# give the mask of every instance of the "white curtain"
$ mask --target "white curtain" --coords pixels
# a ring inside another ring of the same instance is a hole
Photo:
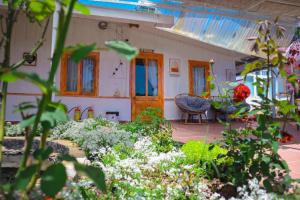
[[[193,83],[194,81],[193,89],[194,95],[196,95],[201,96],[206,90],[206,85],[205,72],[205,68],[203,67],[193,67]]]
[[[149,60],[148,63],[148,83],[151,83],[149,84],[148,85],[148,96],[157,96],[158,94],[158,70],[157,61],[155,60]]]
[[[78,79],[77,75],[78,73],[77,64],[70,58],[69,57],[67,64],[67,81],[66,86],[67,84],[66,90],[70,92],[78,91],[77,90],[77,84],[78,80],[77,77]]]
[[[93,92],[94,88],[93,84],[94,82],[94,60],[90,58],[87,58],[82,61],[83,66],[82,79],[82,87],[83,92]]]

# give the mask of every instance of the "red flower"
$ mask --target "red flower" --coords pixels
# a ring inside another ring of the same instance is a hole
[[[236,102],[240,102],[243,101],[250,96],[250,92],[251,94],[249,87],[244,84],[240,84],[234,88],[234,99]]]

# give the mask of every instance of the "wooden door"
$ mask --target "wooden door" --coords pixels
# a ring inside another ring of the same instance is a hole
[[[164,102],[163,99],[163,54],[147,53],[141,53],[131,62],[131,88],[132,116],[132,120],[134,120],[137,116],[139,114],[144,110],[149,107],[156,108],[160,108],[163,113]]]

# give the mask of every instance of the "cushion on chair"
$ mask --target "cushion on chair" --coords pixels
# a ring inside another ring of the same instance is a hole
[[[239,104],[234,104],[234,102],[230,102],[233,104],[228,104],[228,102],[226,103],[224,103],[222,107],[220,109],[216,109],[222,113],[227,114],[232,114],[236,112],[240,109],[244,107],[246,108],[245,112],[249,111],[250,109],[250,105],[245,102],[243,102]]]
[[[190,96],[186,94],[180,94],[175,97],[175,102],[178,107],[184,112],[192,112],[199,113],[207,111],[210,107],[210,103],[209,100],[198,97]]]

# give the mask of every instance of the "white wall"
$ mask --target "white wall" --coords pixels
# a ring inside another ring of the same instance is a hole
[[[93,105],[96,115],[102,115],[107,111],[120,111],[120,120],[130,120],[131,116],[130,90],[129,69],[129,62],[121,58],[114,52],[103,50],[104,42],[108,40],[121,39],[129,39],[130,43],[138,48],[154,49],[158,53],[164,54],[164,88],[165,106],[164,104],[165,116],[168,119],[179,119],[181,115],[172,98],[181,93],[187,93],[189,88],[188,83],[188,60],[193,60],[208,61],[211,59],[215,59],[215,71],[218,81],[220,82],[225,80],[225,69],[235,68],[234,61],[238,56],[237,54],[191,40],[173,36],[165,38],[165,34],[158,30],[151,28],[143,28],[138,29],[134,28],[130,29],[126,24],[117,24],[109,23],[108,30],[100,30],[98,27],[98,20],[77,18],[73,18],[71,24],[67,41],[67,45],[73,45],[79,43],[96,43],[100,50],[99,89],[99,98],[73,97],[56,97],[61,100],[70,108],[79,105],[83,108]],[[19,56],[30,47],[29,42],[33,43],[33,39],[39,34],[37,30],[33,28],[29,28],[26,23],[20,23],[17,28],[16,33],[16,38],[14,43],[15,57]],[[50,46],[51,42],[47,38],[47,42],[38,55],[38,67],[21,67],[27,71],[34,71],[45,76],[49,68]],[[9,87],[9,92],[20,93],[36,93],[39,91],[27,84],[19,82]],[[169,58],[179,58],[181,61],[181,69],[180,76],[171,76],[168,72]],[[30,98],[13,95],[9,97],[9,105],[10,107],[20,101]],[[119,72],[116,77],[111,76],[115,67],[119,65],[120,59],[124,63],[123,67]],[[8,109],[7,120],[18,120],[17,115],[11,113],[11,109]],[[118,89],[122,98],[111,98],[114,94]],[[60,84],[60,68],[56,80],[58,88]],[[213,90],[212,95],[217,94]],[[52,36],[48,33],[48,38]]]
[[[20,60],[21,60],[24,52],[30,52],[34,47],[40,38],[42,34],[42,29],[39,25],[31,23],[27,20],[24,20],[25,16],[21,15],[15,26],[13,34],[12,46],[11,51],[11,56],[12,64]],[[50,67],[51,47],[51,31],[52,25],[51,27],[52,22],[50,22],[47,31],[46,35],[46,39],[42,47],[38,50],[37,55],[37,62],[36,66],[21,66],[20,70],[28,72],[33,72],[38,74],[44,78],[46,78],[48,74]],[[9,92],[22,93],[38,93],[40,92],[38,88],[32,86],[29,82],[19,81],[11,84],[10,83],[8,88]]]

